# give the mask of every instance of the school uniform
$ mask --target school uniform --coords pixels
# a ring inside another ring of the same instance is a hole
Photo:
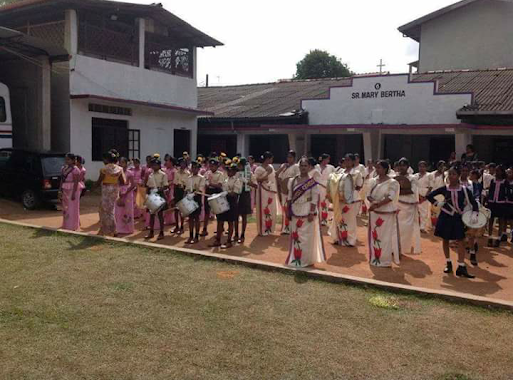
[[[487,201],[488,199],[488,207],[491,211],[492,215],[492,219],[495,218],[505,218],[509,216],[509,209],[507,206],[507,199],[509,192],[509,183],[505,180],[501,180],[493,179],[490,184],[490,186]]]
[[[470,190],[465,187],[460,185],[457,189],[450,189],[449,186],[441,187],[427,195],[427,200],[433,204],[438,202],[436,198],[443,197],[444,201],[435,230],[435,235],[445,240],[463,240],[466,236],[466,228],[462,220],[462,215],[465,208],[469,203],[472,207],[473,211],[478,212],[479,206]]]
[[[252,215],[252,204],[251,195],[252,189],[250,184],[254,182],[254,177],[252,173],[249,165],[247,165],[243,171],[239,171],[238,174],[240,180],[242,184],[242,191],[239,197],[238,210],[238,215]]]
[[[233,222],[237,221],[238,215],[238,205],[239,195],[241,194],[243,185],[239,177],[237,176],[233,176],[231,177],[227,177],[224,181],[222,190],[228,193],[227,199],[231,209],[221,214],[217,215],[217,220],[223,222]]]
[[[175,204],[181,201],[183,198],[185,194],[185,188],[187,180],[190,176],[190,172],[187,170],[183,170],[179,169],[181,170],[176,171],[174,179],[174,200]]]
[[[195,202],[199,205],[198,209],[193,212],[189,217],[199,217],[202,211],[202,199],[205,188],[205,177],[198,174],[196,175],[191,175],[187,178],[186,183],[185,190],[187,194],[194,194],[194,198]]]
[[[224,184],[223,183],[226,177],[225,173],[218,169],[216,172],[208,171],[205,176],[206,188],[205,192],[207,196],[207,198],[212,195],[221,193],[223,191],[222,188],[216,187],[211,186],[214,185]],[[205,215],[207,218],[210,213],[210,207],[207,200],[205,202]]]

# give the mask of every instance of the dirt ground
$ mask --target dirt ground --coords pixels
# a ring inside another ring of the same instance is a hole
[[[326,254],[328,258],[327,262],[316,266],[317,269],[354,276],[433,289],[448,290],[499,299],[513,301],[513,277],[510,272],[513,265],[513,249],[511,243],[504,243],[501,248],[487,248],[484,239],[480,242],[478,257],[480,262],[478,268],[470,266],[469,271],[477,277],[473,280],[461,279],[451,275],[444,275],[445,260],[441,248],[441,241],[431,234],[422,236],[422,255],[405,254],[402,258],[401,265],[390,268],[379,268],[371,267],[368,262],[367,230],[364,218],[360,223],[358,234],[359,242],[356,248],[339,247],[332,244],[332,240],[327,234],[327,228],[324,228]],[[284,263],[287,255],[288,236],[280,236],[278,231],[275,236],[257,237],[255,223],[249,223],[245,243],[228,250],[212,249],[207,246],[212,243],[215,222],[211,222],[209,229],[209,236],[202,239],[200,243],[189,247],[201,250],[210,250],[240,257],[246,257],[276,263]],[[0,199],[0,218],[23,222],[35,225],[57,228],[61,226],[62,218],[60,212],[49,208],[43,210],[31,211],[24,210],[20,204],[12,200]],[[88,195],[82,199],[81,212],[81,231],[93,234],[97,233],[99,226],[97,210],[100,198]],[[171,226],[166,228],[166,239],[158,242],[169,246],[186,247],[187,233],[179,237],[170,235]],[[136,233],[125,238],[137,240],[142,240],[146,234],[143,223],[139,222],[136,227]],[[453,263],[456,263],[456,253],[452,253]]]

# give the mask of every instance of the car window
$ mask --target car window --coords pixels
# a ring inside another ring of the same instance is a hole
[[[57,176],[61,174],[61,170],[63,166],[65,161],[64,157],[55,156],[53,157],[43,157],[41,161],[42,161],[43,171],[45,176]]]
[[[7,164],[9,161],[12,154],[12,151],[0,151],[0,169],[2,169],[6,168]]]
[[[2,97],[0,97],[0,122],[6,122],[7,118],[7,114],[6,105],[5,99]]]

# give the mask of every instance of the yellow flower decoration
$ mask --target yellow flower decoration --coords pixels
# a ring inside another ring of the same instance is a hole
[[[239,157],[237,157],[237,156],[233,158],[232,161],[232,162],[236,164],[239,163],[240,160]]]

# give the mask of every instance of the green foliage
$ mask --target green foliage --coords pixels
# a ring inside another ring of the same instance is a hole
[[[342,63],[340,59],[333,55],[330,55],[327,51],[317,50],[310,51],[297,65],[297,70],[294,79],[307,79],[330,78],[349,77],[354,74],[348,67],[346,64]]]

